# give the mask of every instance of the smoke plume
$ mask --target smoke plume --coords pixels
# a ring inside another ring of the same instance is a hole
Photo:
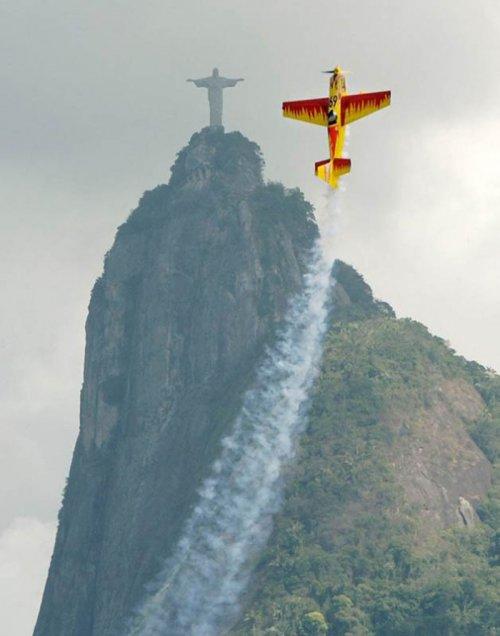
[[[223,633],[238,616],[240,597],[248,582],[255,557],[264,546],[270,534],[273,516],[279,508],[282,495],[282,470],[293,458],[299,436],[305,425],[305,411],[309,392],[318,372],[326,326],[331,285],[331,262],[324,254],[323,244],[320,239],[311,251],[303,290],[291,301],[283,327],[275,345],[267,351],[252,388],[245,393],[242,409],[236,420],[232,433],[223,439],[221,453],[199,493],[199,501],[172,556],[166,562],[156,582],[155,590],[138,610],[129,628],[129,634],[183,636],[213,636]],[[328,241],[328,226],[321,236]]]

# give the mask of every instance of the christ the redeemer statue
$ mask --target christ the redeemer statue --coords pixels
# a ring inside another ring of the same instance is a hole
[[[211,76],[205,78],[193,80],[188,78],[187,82],[192,82],[198,87],[208,88],[208,97],[210,109],[210,127],[222,127],[223,99],[223,89],[235,86],[239,82],[243,81],[243,78],[232,79],[221,77],[217,68],[214,68]]]

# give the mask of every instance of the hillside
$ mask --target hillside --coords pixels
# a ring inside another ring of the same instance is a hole
[[[309,634],[362,635],[495,634],[499,624],[498,550],[499,510],[498,487],[490,487],[492,464],[498,460],[498,432],[500,424],[500,379],[475,363],[466,362],[420,324],[408,319],[397,320],[387,306],[374,303],[369,289],[351,268],[337,263],[337,277],[355,302],[341,295],[327,339],[321,373],[315,388],[307,432],[303,436],[296,464],[290,469],[285,503],[267,549],[258,564],[254,583],[248,594],[246,615],[233,634]]]

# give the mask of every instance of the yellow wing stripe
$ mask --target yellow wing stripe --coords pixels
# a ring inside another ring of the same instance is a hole
[[[380,92],[343,96],[341,100],[341,124],[346,125],[353,122],[390,105],[391,95],[391,91],[384,91]]]
[[[284,102],[282,106],[284,117],[295,119],[305,122],[323,126],[327,126],[328,120],[328,98],[319,98],[317,99],[303,100],[287,102]]]

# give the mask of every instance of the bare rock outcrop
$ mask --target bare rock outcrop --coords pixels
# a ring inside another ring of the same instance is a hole
[[[404,414],[397,414],[398,430],[405,433],[399,436],[393,448],[396,479],[403,487],[407,500],[418,507],[426,525],[436,529],[454,525],[457,521],[457,514],[463,525],[472,525],[474,517],[474,506],[483,498],[491,483],[491,464],[471,438],[466,425],[480,417],[486,407],[481,397],[471,384],[461,378],[442,380],[436,388],[433,400],[418,411]]]
[[[318,233],[310,208],[300,193],[262,182],[262,158],[257,146],[239,134],[207,129],[194,135],[173,166],[170,182],[146,193],[126,223],[119,228],[114,245],[106,257],[104,272],[93,289],[87,324],[84,380],[81,396],[81,423],[62,509],[56,543],[35,634],[46,636],[89,636],[122,633],[123,620],[128,617],[172,547],[195,500],[197,490],[217,451],[219,442],[231,422],[255,364],[285,312],[291,294],[301,289],[304,259]]]

